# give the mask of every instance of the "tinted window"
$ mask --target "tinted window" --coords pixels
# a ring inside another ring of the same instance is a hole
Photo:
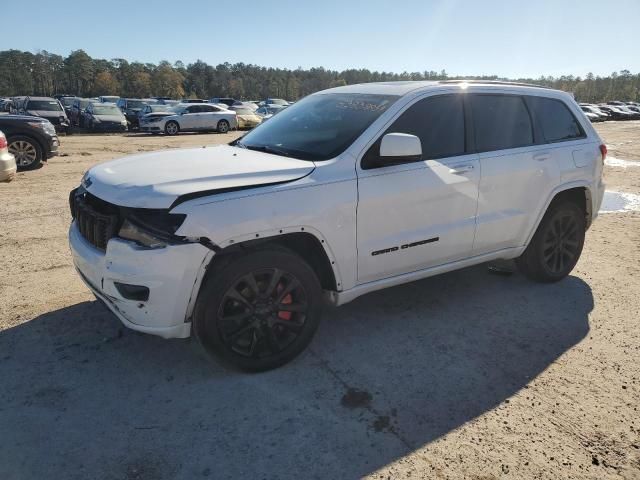
[[[463,99],[461,95],[449,95],[426,98],[409,107],[384,133],[403,133],[415,135],[420,138],[422,147],[422,158],[426,160],[455,156],[465,153],[465,137]],[[380,143],[382,135],[370,149],[365,156],[362,163],[362,168],[374,168],[378,166]]]
[[[527,101],[541,128],[546,141],[553,142],[584,137],[584,133],[574,116],[562,101],[540,97],[528,97]]]
[[[518,96],[506,95],[471,95],[471,106],[474,124],[476,147],[478,151],[487,151],[514,148],[533,144],[533,134],[531,121],[526,107],[522,98]]]
[[[201,111],[201,109],[199,105],[195,105],[187,108],[186,111],[189,113],[197,113]]]
[[[58,111],[62,110],[57,100],[30,100],[27,105],[26,110],[42,111]]]

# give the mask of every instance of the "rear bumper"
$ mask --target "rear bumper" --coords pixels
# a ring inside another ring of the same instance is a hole
[[[0,181],[7,181],[12,180],[16,173],[17,169],[16,163],[14,157],[10,154],[6,153],[4,154],[0,154]]]
[[[95,295],[100,300],[116,315],[125,326],[134,330],[167,338],[185,338],[190,336],[191,326],[188,316],[194,290],[204,271],[204,261],[210,251],[200,244],[174,245],[159,249],[143,249],[130,242],[115,237],[108,242],[106,252],[99,251],[83,238],[74,221],[69,230],[69,242],[74,264],[82,279]],[[125,299],[115,286],[115,282],[146,287],[150,290],[146,301]]]

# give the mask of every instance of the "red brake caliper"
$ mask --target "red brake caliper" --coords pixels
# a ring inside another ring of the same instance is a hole
[[[283,320],[291,320],[292,314],[292,312],[283,311],[279,311],[278,313],[278,317]],[[281,303],[284,304],[290,304],[294,301],[291,294],[287,294],[283,299]],[[278,294],[284,288],[281,283],[277,288]]]

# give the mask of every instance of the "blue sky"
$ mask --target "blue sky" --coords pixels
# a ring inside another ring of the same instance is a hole
[[[116,0],[93,2],[89,0],[32,0],[28,2],[7,2],[1,7],[3,20],[0,38],[0,50],[13,48],[31,51],[44,50],[64,55],[81,48],[96,58],[119,58],[156,63],[161,60],[192,62],[199,59],[211,64],[240,62],[287,68],[322,66],[330,69],[363,68],[396,72],[446,69],[451,74],[496,74],[510,77],[593,73],[606,74],[625,68],[635,73],[640,71],[640,0],[408,0],[402,1],[352,0],[263,0],[222,1],[210,0],[156,0],[152,2]]]

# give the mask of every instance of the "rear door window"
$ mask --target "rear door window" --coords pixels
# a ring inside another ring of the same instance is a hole
[[[470,99],[477,151],[482,152],[522,147],[534,144],[532,123],[529,113],[522,97],[514,95],[471,94]]]
[[[585,134],[578,122],[565,103],[559,100],[541,97],[528,96],[527,102],[532,112],[536,118],[544,136],[546,142],[556,142],[581,138],[585,138]]]

